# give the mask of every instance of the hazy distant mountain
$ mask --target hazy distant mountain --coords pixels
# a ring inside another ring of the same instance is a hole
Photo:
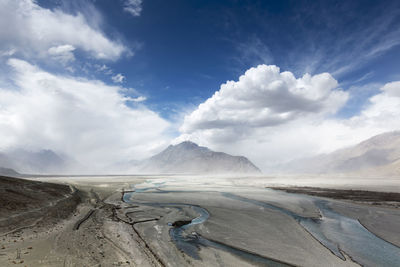
[[[400,174],[400,132],[390,132],[375,136],[354,146],[336,151],[332,153],[328,154],[319,155],[315,157],[294,161],[282,167],[281,169],[291,172],[302,173],[361,173],[389,175],[396,175]]]
[[[8,168],[0,167],[0,176],[16,177],[20,176],[20,173],[19,173],[14,170],[10,168]]]
[[[176,145],[171,145],[163,151],[156,155],[144,161],[139,168],[141,172],[154,173],[198,174],[199,173],[235,173],[239,174],[254,173],[260,173],[260,170],[251,162],[246,157],[240,156],[234,156],[221,152],[215,152],[205,147],[202,147],[192,142],[187,141]]]
[[[0,153],[0,167],[13,169],[21,173],[41,174],[48,173],[60,173],[66,170],[68,164],[66,160],[51,150],[30,151],[24,150],[15,150],[5,153]]]

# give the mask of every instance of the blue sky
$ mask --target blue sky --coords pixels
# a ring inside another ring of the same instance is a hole
[[[297,75],[306,73],[315,74],[328,71],[333,74],[345,90],[368,83],[386,83],[399,75],[400,59],[399,38],[400,18],[398,1],[303,1],[171,1],[155,0],[143,1],[140,16],[134,16],[122,10],[123,1],[96,0],[98,1],[38,1],[41,6],[51,8],[61,8],[67,12],[98,13],[102,20],[103,31],[109,36],[118,38],[133,51],[134,55],[112,62],[105,62],[110,68],[126,77],[125,86],[136,88],[148,96],[148,104],[166,118],[170,118],[185,105],[197,105],[212,95],[224,81],[236,79],[246,70],[259,64],[274,64]],[[107,81],[107,77],[100,76],[96,76]],[[350,114],[358,111],[349,109]]]
[[[247,156],[263,168],[299,157],[328,152],[353,144],[376,134],[399,129],[400,101],[400,26],[400,1],[274,1],[108,0],[5,0],[0,3],[0,152],[22,148],[32,150],[49,149],[88,164],[144,158],[160,150],[169,144],[189,139],[214,149]],[[106,150],[110,156],[100,156]]]

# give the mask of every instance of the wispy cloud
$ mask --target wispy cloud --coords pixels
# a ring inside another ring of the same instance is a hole
[[[115,75],[110,78],[112,79],[114,83],[123,83],[125,79],[125,75],[124,77],[121,73],[119,73]]]
[[[269,48],[258,36],[253,36],[246,41],[237,43],[235,45],[237,52],[234,57],[234,58],[239,64],[244,65],[256,66],[260,64],[271,64],[273,61],[273,56]]]
[[[364,1],[344,1],[335,3],[324,1],[315,1],[305,6],[299,2],[286,11],[284,20],[276,14],[269,13],[257,6],[248,6],[247,13],[251,19],[251,25],[237,20],[241,17],[231,15],[227,11],[228,22],[228,30],[231,34],[231,42],[237,51],[236,61],[241,67],[260,64],[275,64],[298,75],[306,73],[313,74],[323,72],[329,72],[336,78],[340,79],[370,64],[373,60],[400,45],[400,6],[397,1],[376,2],[364,12]],[[241,38],[250,34],[251,38],[245,39]]]
[[[126,97],[125,100],[128,101],[135,102],[137,103],[142,102],[147,100],[147,98],[143,96],[141,96],[134,98],[130,97]]]
[[[358,8],[347,2],[341,4],[337,11],[330,11],[329,6],[319,7],[318,11],[324,10],[314,20],[322,25],[319,31],[311,30],[304,24],[306,23],[303,17],[297,17],[296,22],[302,25],[302,35],[308,36],[306,44],[308,48],[302,53],[299,51],[300,58],[310,58],[303,66],[304,70],[311,65],[311,71],[327,71],[339,78],[368,64],[375,58],[385,53],[394,47],[400,45],[400,8],[392,3],[388,3],[388,5],[381,5],[372,12],[355,16],[353,13]],[[305,17],[311,17],[311,13],[315,15],[316,10],[308,10],[302,14]]]
[[[129,13],[133,16],[140,16],[142,11],[142,0],[122,0],[124,1],[123,6],[124,4],[124,10]]]
[[[48,48],[48,54],[52,57],[64,64],[68,64],[67,63],[75,60],[75,56],[74,56],[73,52],[75,49],[75,47],[67,44],[68,45],[62,45]]]

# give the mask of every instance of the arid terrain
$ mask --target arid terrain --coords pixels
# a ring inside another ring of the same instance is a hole
[[[291,177],[276,179],[272,177],[234,177],[172,176],[117,176],[53,177],[30,178],[29,180],[1,177],[1,213],[0,266],[263,266],[321,266],[321,261],[327,266],[393,266],[400,261],[400,230],[399,188],[394,187],[390,194],[386,186],[377,186],[379,181],[369,179],[369,184],[362,180],[340,186],[333,186],[327,177],[309,183],[305,188],[306,178],[296,184]],[[373,187],[381,193],[370,191]]]

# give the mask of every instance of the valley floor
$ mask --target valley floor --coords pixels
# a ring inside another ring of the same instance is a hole
[[[79,201],[75,201],[75,210],[66,209],[62,216],[44,209],[42,215],[31,220],[22,216],[19,224],[11,222],[0,229],[0,266],[223,266],[322,266],[373,266],[378,264],[387,266],[400,261],[400,225],[399,190],[400,180],[393,179],[386,184],[378,179],[354,179],[338,178],[339,182],[334,183],[331,177],[246,177],[162,176],[106,176],[102,177],[44,177],[31,179],[69,186],[69,193],[64,193],[64,198],[79,195]],[[348,189],[361,189],[364,199],[354,199],[358,193]],[[398,193],[386,198],[384,193],[367,192],[365,190]],[[8,221],[6,213],[0,213],[0,220]],[[341,236],[343,230],[337,225],[346,226],[347,235]],[[372,245],[359,246],[367,242]]]

